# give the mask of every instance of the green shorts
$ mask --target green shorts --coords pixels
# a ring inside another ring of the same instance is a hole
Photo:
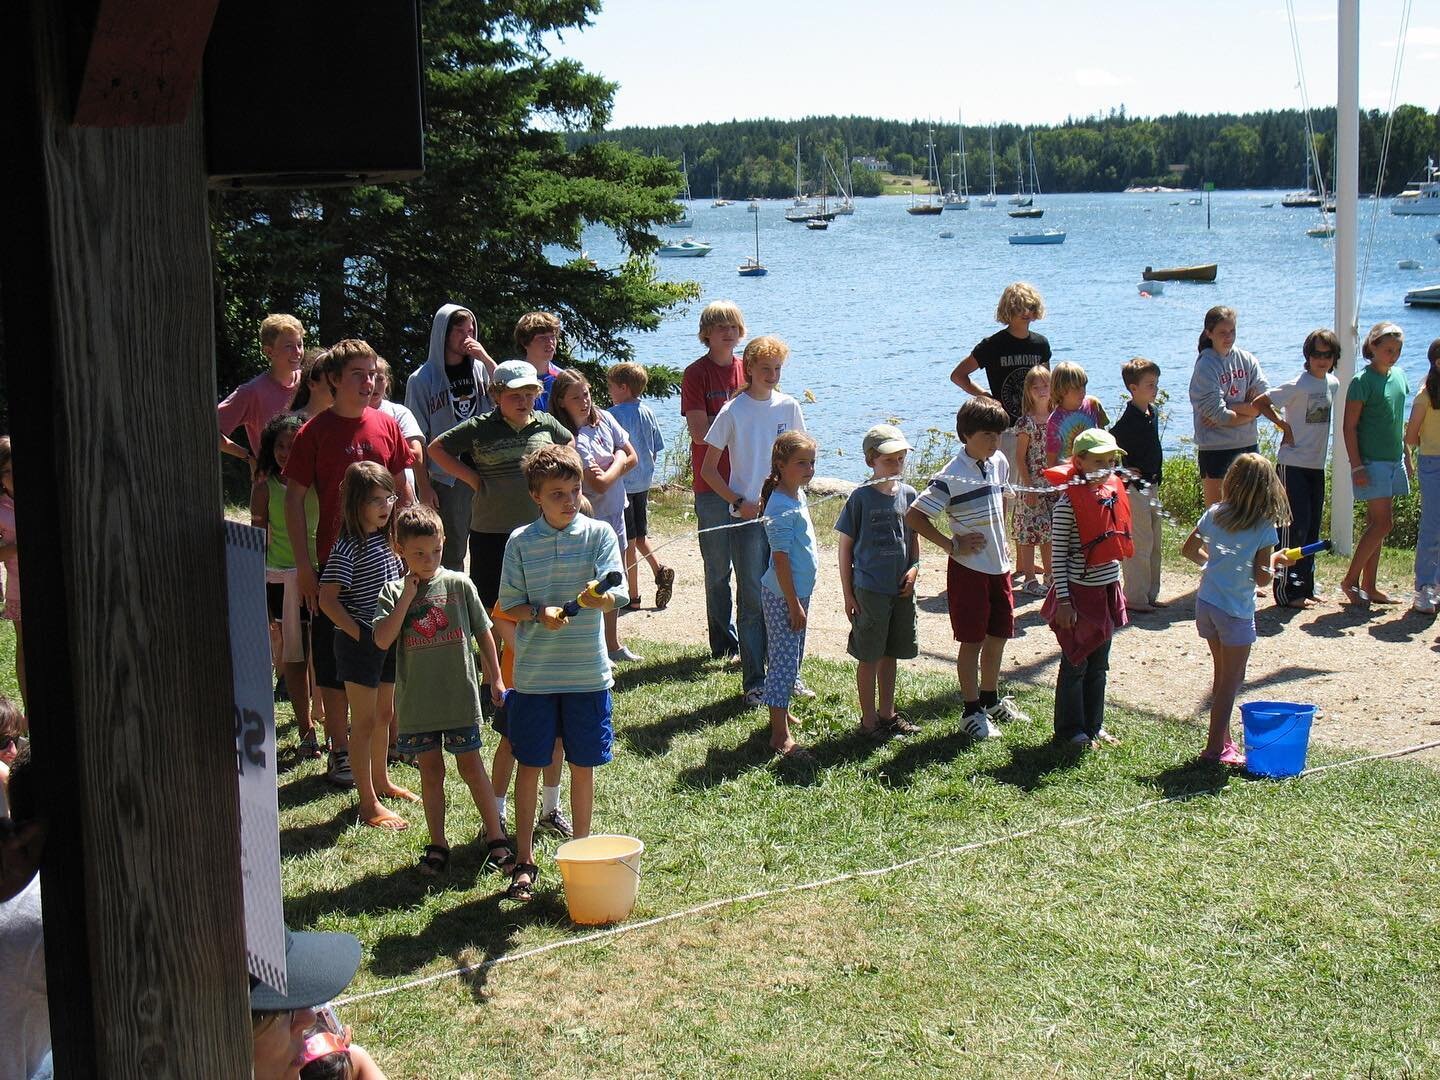
[[[910,659],[918,656],[917,616],[914,596],[895,596],[855,587],[854,591],[859,611],[852,621],[847,646],[850,655],[863,662],[874,662],[883,658]]]

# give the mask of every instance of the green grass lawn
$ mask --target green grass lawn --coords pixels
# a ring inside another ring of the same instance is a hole
[[[954,683],[941,675],[905,676],[901,698],[925,731],[909,741],[878,746],[854,734],[853,677],[847,665],[807,660],[806,678],[821,696],[796,708],[821,765],[813,772],[778,767],[768,756],[761,713],[740,708],[737,676],[689,649],[631,641],[648,660],[623,671],[616,693],[616,761],[598,772],[597,830],[634,833],[647,844],[636,920],[726,897],[872,868],[978,841],[1000,841],[962,854],[939,854],[894,873],[732,906],[346,1007],[358,1036],[394,1077],[897,1075],[955,1076],[1432,1076],[1440,1073],[1435,1001],[1440,962],[1435,883],[1440,864],[1440,773],[1416,761],[1371,763],[1294,782],[1252,782],[1197,763],[1198,730],[1160,717],[1117,711],[1108,722],[1124,745],[1078,756],[1049,745],[1050,695],[1021,688],[1018,697],[1035,719],[984,745],[960,736]],[[431,884],[411,869],[425,841],[422,814],[405,807],[412,830],[392,836],[354,826],[353,797],[328,791],[316,763],[294,764],[294,731],[282,706],[281,829],[286,910],[291,926],[355,932],[365,945],[364,965],[350,992],[364,992],[573,936],[548,844],[541,852],[541,894],[527,907],[498,899],[503,879],[482,872],[478,815],[453,776],[449,791],[455,857],[446,880]],[[1125,814],[1138,803],[1190,792],[1195,797]],[[415,770],[400,765],[396,779],[417,787]]]

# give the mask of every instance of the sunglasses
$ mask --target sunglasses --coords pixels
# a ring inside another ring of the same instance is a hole
[[[1338,354],[1334,351],[1322,349],[1317,349],[1312,351],[1311,358],[1328,359],[1336,359]]]
[[[4,735],[0,735],[0,752],[6,752],[15,747],[17,751],[25,749],[28,745],[28,739],[22,736]]]

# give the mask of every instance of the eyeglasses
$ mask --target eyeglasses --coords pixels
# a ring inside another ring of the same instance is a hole
[[[367,500],[367,505],[377,508],[387,508],[393,506],[398,500],[398,495],[392,493],[388,495],[379,497],[372,497]]]
[[[1336,359],[1338,355],[1335,351],[1324,349],[1315,349],[1310,354],[1312,358],[1327,359]]]

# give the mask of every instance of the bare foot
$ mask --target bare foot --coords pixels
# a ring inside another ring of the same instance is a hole
[[[361,814],[359,819],[361,824],[368,827],[399,831],[408,830],[409,824],[405,819],[380,806],[375,814],[369,815]]]
[[[409,790],[392,783],[388,788],[376,792],[382,797],[396,799],[417,804],[422,801],[421,797]]]
[[[1383,605],[1389,605],[1397,603],[1395,599],[1377,588],[1368,591],[1368,595],[1371,603]]]
[[[1361,607],[1368,607],[1370,603],[1369,597],[1356,585],[1342,582],[1339,587],[1345,604]]]

